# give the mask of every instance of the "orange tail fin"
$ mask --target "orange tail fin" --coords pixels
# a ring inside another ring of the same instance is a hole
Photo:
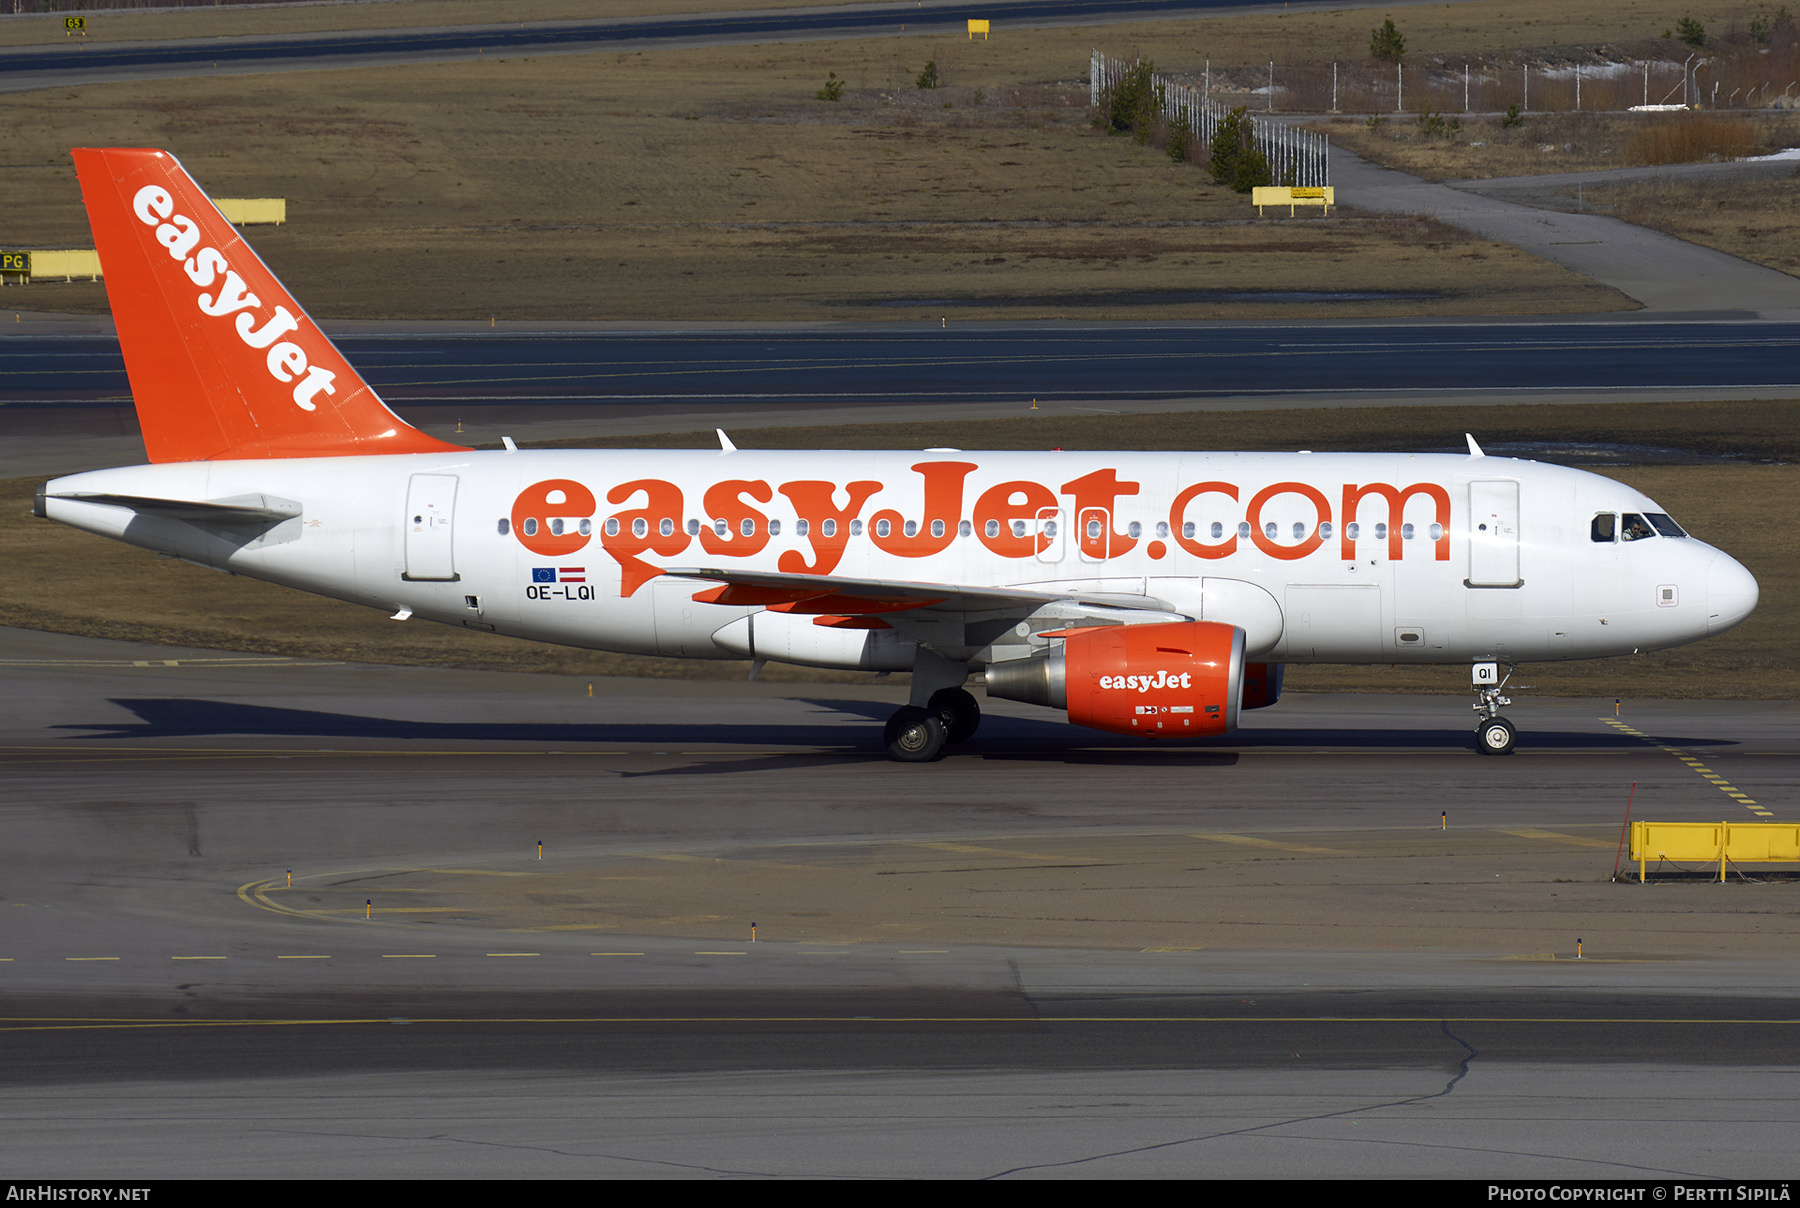
[[[73,154],[149,457],[154,462],[249,458],[287,458],[455,451],[459,449],[409,426],[386,407],[224,218],[173,156],[159,149],[75,149]]]

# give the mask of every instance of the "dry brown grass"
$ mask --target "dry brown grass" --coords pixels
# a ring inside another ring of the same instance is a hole
[[[1638,184],[1592,185],[1585,187],[1585,199],[1590,208],[1608,210],[1615,216],[1794,275],[1800,275],[1800,196],[1796,192],[1800,170],[1780,179],[1761,178],[1728,183],[1667,181]]]
[[[1756,151],[1763,132],[1751,120],[1698,113],[1655,119],[1632,133],[1624,149],[1623,158],[1627,164],[1652,165],[1678,164],[1732,159],[1748,156]]]
[[[1762,153],[1800,144],[1800,113],[1769,113],[1741,119],[1694,113],[1673,119],[1663,114],[1527,114],[1524,127],[1503,129],[1496,118],[1461,118],[1463,130],[1447,137],[1430,137],[1414,115],[1392,115],[1372,130],[1364,119],[1343,118],[1316,125],[1337,144],[1373,162],[1431,180],[1486,179],[1608,169],[1656,164],[1702,161],[1715,154],[1722,158]]]
[[[528,22],[610,19],[683,13],[759,10],[880,3],[884,0],[680,0],[672,5],[668,0],[511,0],[502,7],[489,0],[410,0],[398,2],[319,5],[265,6],[252,9],[123,10],[87,13],[87,42],[99,42],[272,35],[337,30],[374,30]],[[68,43],[61,12],[0,22],[0,46]]]
[[[27,515],[36,480],[0,482],[0,509],[13,520],[0,529],[0,624],[138,641],[316,657],[585,674],[712,678],[741,676],[747,664],[682,662],[570,650],[425,624],[395,624],[377,612],[191,566]],[[954,423],[911,424],[757,431],[744,447],[902,448],[947,442],[963,448],[1272,448],[1455,449],[1471,422],[1489,444],[1516,439],[1674,444],[1701,451],[1776,456],[1793,449],[1800,405],[1794,402],[1545,407],[1399,408],[1031,418]],[[1651,466],[1605,471],[1647,491],[1698,536],[1737,555],[1757,576],[1765,593],[1758,613],[1736,631],[1695,646],[1633,658],[1530,668],[1523,680],[1548,693],[1653,697],[1792,698],[1800,686],[1791,636],[1800,625],[1800,532],[1769,519],[1800,515],[1800,469],[1790,465]],[[1465,691],[1466,669],[1300,667],[1289,678],[1294,690]],[[684,447],[700,440],[684,434],[660,439],[579,442],[596,446]],[[867,681],[867,677],[771,667],[770,675],[789,680]]]
[[[1673,20],[1663,7],[1638,0],[1599,0],[1574,6],[1560,0],[1484,0],[1480,2],[1410,7],[1387,13],[1377,9],[1259,13],[1175,21],[1147,21],[1052,30],[1012,30],[997,12],[994,46],[1051,38],[1079,46],[1085,63],[1086,46],[1124,43],[1118,53],[1142,48],[1159,62],[1181,70],[1208,57],[1221,64],[1333,60],[1358,63],[1367,57],[1370,29],[1391,15],[1406,37],[1409,58],[1498,52],[1514,48],[1656,42]],[[91,15],[89,41],[144,40],[336,30],[467,25],[512,21],[599,19],[638,15],[782,8],[865,2],[861,0],[514,0],[501,11],[489,0],[410,0],[406,3],[358,4],[210,12],[123,12]],[[59,15],[0,21],[0,45],[66,42]],[[1715,32],[1724,32],[1735,19],[1741,25],[1757,7],[1737,0],[1698,0],[1680,7]]]
[[[253,244],[313,312],[329,317],[583,319],[809,319],[938,316],[934,307],[866,309],[895,298],[1043,298],[1029,307],[958,308],[960,317],[1204,318],[1327,315],[1547,313],[1630,308],[1625,296],[1516,250],[1434,224],[1405,219],[1256,219],[1247,199],[1212,186],[1207,173],[1088,126],[1085,87],[1057,82],[1085,69],[1085,54],[998,42],[938,45],[949,87],[926,93],[911,86],[922,48],[896,39],[863,42],[590,56],[102,86],[0,97],[15,164],[9,175],[9,239],[29,248],[88,245],[67,149],[70,143],[166,146],[216,195],[288,197],[290,223],[251,231]],[[1424,293],[1429,300],[1326,304],[1210,302],[1102,307],[1063,303],[1059,295],[1286,289]],[[12,305],[40,310],[103,310],[101,285],[35,284]],[[850,80],[850,93],[837,105],[811,99],[829,69]]]

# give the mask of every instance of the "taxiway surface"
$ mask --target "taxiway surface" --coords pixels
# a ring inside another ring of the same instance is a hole
[[[0,1151],[15,1176],[383,1174],[726,1175],[1405,1175],[1553,1177],[1783,1176],[1800,1093],[1789,1051],[1800,1019],[1792,884],[1613,884],[1614,847],[1631,782],[1638,816],[1701,820],[1791,816],[1800,752],[1794,704],[1689,702],[1520,701],[1520,754],[1500,761],[1472,754],[1462,699],[1294,696],[1201,748],[1161,749],[1072,729],[1029,707],[998,704],[968,747],[935,766],[893,766],[879,755],[876,722],[900,695],[895,688],[637,681],[588,680],[271,659],[0,630],[4,941],[0,943]]]

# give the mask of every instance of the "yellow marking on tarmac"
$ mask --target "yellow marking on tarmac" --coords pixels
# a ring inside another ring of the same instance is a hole
[[[383,959],[432,959],[436,958],[436,954],[383,954]]]
[[[1170,946],[1166,947],[1156,947],[1141,949],[1142,952],[1151,953],[1192,952],[1205,950],[1203,946]]]
[[[1659,749],[1676,757],[1718,789],[1760,816],[1773,817],[1772,813],[1732,785],[1727,778],[1721,776],[1703,762],[1693,757],[1681,749],[1659,742],[1613,719],[1603,717],[1598,719],[1622,731],[1643,739]]]
[[[898,950],[899,954],[948,954],[948,950]]]
[[[539,953],[509,952],[507,953],[487,953],[486,956],[491,957],[536,957],[542,955]]]
[[[105,957],[65,957],[64,959],[70,961],[116,961],[122,958],[114,956],[107,956]]]
[[[1355,854],[1344,850],[1291,844],[1244,835],[1220,834],[1196,834],[1189,837],[1205,840],[1263,848],[1312,854],[1344,856]]]
[[[642,956],[646,954],[640,952],[595,952],[589,954],[592,956]]]
[[[515,877],[536,875],[532,872],[504,871],[461,869],[419,869],[410,871],[433,873],[448,875],[465,875]]]
[[[1616,844],[1600,840],[1580,838],[1531,828],[1497,828],[1498,833],[1529,839],[1547,840],[1566,844],[1614,850]]]
[[[225,960],[229,958],[224,956],[171,956],[171,960]]]
[[[912,842],[904,845],[916,847],[957,853],[1031,860],[1066,860],[1071,857],[1060,855],[1046,855],[1020,852],[989,847],[941,842]]]
[[[276,959],[330,959],[329,954],[323,955],[280,955]]]
[[[747,951],[696,951],[694,955],[746,955]]]

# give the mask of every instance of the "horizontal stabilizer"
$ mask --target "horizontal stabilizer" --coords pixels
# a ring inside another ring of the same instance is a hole
[[[255,494],[208,501],[195,501],[99,492],[67,492],[48,496],[51,498],[124,507],[136,511],[180,520],[228,526],[266,526],[302,516],[303,509],[300,503],[267,495]]]

